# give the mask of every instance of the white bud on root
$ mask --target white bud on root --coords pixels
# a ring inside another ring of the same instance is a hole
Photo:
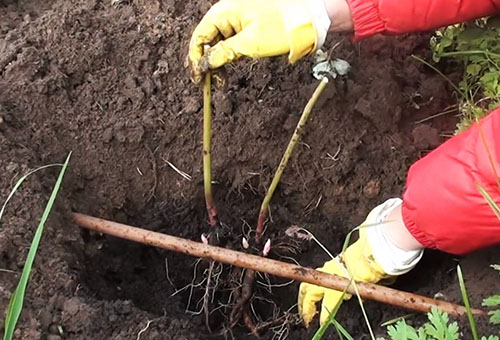
[[[269,253],[271,249],[271,241],[272,240],[268,239],[265,244],[264,247],[263,252],[263,256],[267,256]]]
[[[242,239],[242,246],[244,249],[248,249],[249,248],[249,244],[247,239],[244,236]]]

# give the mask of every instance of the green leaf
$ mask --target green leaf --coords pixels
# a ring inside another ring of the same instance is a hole
[[[322,339],[330,325],[334,324],[335,318],[336,315],[341,305],[348,288],[353,280],[353,278],[351,278],[351,279],[348,286],[346,286],[342,293],[341,298],[332,311],[331,310],[328,319],[329,320],[325,323],[316,331],[311,340],[318,340]]]
[[[415,329],[411,326],[407,324],[404,320],[401,320],[397,322],[395,326],[389,326],[388,329],[388,333],[391,337],[392,340],[426,340],[425,336],[421,338]]]
[[[460,44],[469,44],[478,39],[480,40],[484,38],[483,37],[484,30],[480,28],[474,27],[469,27],[458,34],[457,41]]]
[[[475,64],[469,64],[466,69],[466,72],[471,75],[475,76],[479,74],[480,73],[482,69],[481,65]]]
[[[492,324],[499,325],[500,323],[500,310],[496,310],[488,312],[488,315],[490,315],[490,321]]]
[[[408,338],[407,334],[408,332],[407,327],[408,327],[404,321],[398,321],[395,326],[389,326],[388,329],[388,333],[390,336],[392,340],[407,340]]]
[[[495,270],[499,272],[500,275],[500,264],[492,264],[491,267]]]
[[[462,272],[460,265],[457,265],[457,274],[461,293],[462,297],[466,310],[471,330],[472,335],[474,340],[479,340],[479,336],[478,336],[476,324],[475,322],[470,303],[465,284]],[[457,329],[458,331],[458,326]]]
[[[453,41],[451,38],[445,36],[441,39],[440,44],[443,49],[452,45]]]
[[[498,336],[489,335],[491,336],[488,337],[484,336],[480,339],[483,340],[500,340]]]
[[[449,319],[447,313],[442,312],[436,308],[433,308],[428,314],[429,319],[430,323],[424,325],[424,328],[427,334],[433,336],[437,340],[457,340],[459,335],[459,331],[458,324],[455,322],[449,324]]]
[[[62,166],[62,164],[49,164],[51,165],[46,165],[38,168],[29,172],[21,177],[16,183],[2,206],[0,210],[0,222],[1,220],[3,215],[5,211],[7,204],[18,190],[19,188],[26,179],[33,174],[39,171],[40,170],[56,166]]]
[[[500,305],[500,295],[493,295],[483,300],[482,305],[487,307],[491,307],[495,306]]]
[[[338,331],[348,340],[354,340],[353,338],[337,320],[333,319],[333,324]]]
[[[49,216],[61,185],[65,172],[71,156],[70,152],[60,172],[42,216],[37,228],[31,245],[27,257],[21,276],[19,283],[12,296],[7,311],[5,321],[5,327],[4,340],[11,340],[18,320],[22,310],[26,288],[27,287],[31,271],[46,222]]]

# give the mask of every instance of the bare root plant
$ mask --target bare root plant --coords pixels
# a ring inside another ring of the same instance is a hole
[[[231,280],[232,286],[228,303],[219,305],[225,309],[229,306],[231,310],[225,327],[220,331],[226,335],[241,321],[252,334],[259,338],[259,333],[265,329],[273,329],[277,335],[277,339],[282,339],[288,328],[284,326],[290,324],[293,319],[288,312],[279,317],[280,313],[273,315],[271,320],[263,321],[256,311],[252,302],[259,297],[254,296],[255,285],[263,286],[270,293],[273,286],[268,276],[260,276],[260,280],[257,280],[257,273],[251,269],[237,269],[239,280]],[[262,203],[259,214],[255,231],[248,231],[242,239],[242,247],[245,251],[267,257],[271,250],[271,239],[263,240],[266,220],[270,214],[269,205],[271,200],[294,149],[299,140],[311,112],[317,100],[328,82],[327,78],[323,78],[318,85],[306,106],[278,167]],[[207,72],[203,88],[203,167],[205,200],[210,228],[209,233],[201,236],[203,243],[220,246],[224,227],[220,221],[212,193],[211,144],[212,113],[211,108],[211,73]],[[216,290],[219,286],[220,276],[223,270],[219,267],[216,271],[214,261],[210,260],[205,271],[202,283],[198,284],[191,283],[191,293],[193,288],[202,284],[205,288],[202,300],[202,307],[199,312],[203,311],[205,315],[205,323],[207,328],[211,333],[210,319]],[[288,244],[283,242],[275,244],[274,249],[289,254],[297,254],[296,244]],[[272,300],[268,300],[273,306],[273,311],[280,310]]]

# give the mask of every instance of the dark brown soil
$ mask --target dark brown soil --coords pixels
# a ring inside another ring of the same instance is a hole
[[[196,240],[207,227],[201,171],[201,89],[190,82],[183,64],[190,33],[209,5],[208,1],[154,0],[121,1],[116,5],[100,0],[0,0],[0,196],[3,203],[17,177],[38,166],[62,162],[70,151],[74,152],[64,185],[46,229],[37,257],[15,339],[209,339],[202,316],[186,312],[199,310],[200,289],[195,289],[190,301],[188,289],[172,294],[192,281],[196,259],[82,231],[67,219],[70,209]],[[338,252],[347,232],[362,221],[370,209],[387,198],[401,195],[408,166],[435,146],[454,129],[455,117],[438,118],[416,127],[413,122],[444,110],[454,99],[445,81],[409,57],[412,53],[427,56],[428,34],[396,38],[376,37],[354,46],[347,38],[333,37],[326,46],[342,40],[334,55],[350,61],[354,69],[350,75],[330,83],[317,106],[304,137],[292,159],[272,203],[272,218],[267,233],[275,239],[290,225],[306,226],[333,252]],[[227,87],[214,92],[214,190],[222,221],[230,227],[236,240],[255,223],[261,200],[303,108],[318,81],[311,76],[312,57],[290,67],[285,57],[256,61],[241,61],[227,68]],[[34,231],[58,171],[52,167],[31,177],[8,207],[0,229],[0,309],[4,311],[22,268]],[[454,257],[429,251],[420,265],[395,285],[399,288],[431,296],[437,294],[459,303]],[[498,287],[498,276],[487,266],[500,258],[498,248],[461,259],[474,306]],[[357,339],[367,339],[367,331],[355,300],[343,305],[340,320]],[[257,293],[273,299],[283,312],[295,305],[297,282],[266,294],[262,286]],[[368,314],[378,333],[382,322],[407,312],[367,301]],[[318,266],[329,258],[312,243],[293,257],[303,265]],[[288,339],[309,339],[314,330],[290,324]],[[257,312],[264,317],[271,317],[271,303],[256,302]],[[167,161],[193,177],[190,182],[173,171]],[[251,338],[243,327],[235,328],[235,339]],[[268,332],[263,337],[278,339],[276,333]],[[214,323],[223,321],[220,313],[214,316]]]

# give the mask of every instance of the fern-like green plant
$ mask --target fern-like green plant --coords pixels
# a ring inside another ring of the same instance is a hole
[[[483,306],[491,308],[492,307],[497,308],[487,312],[490,316],[490,321],[492,324],[499,325],[500,323],[500,295],[493,295],[483,300],[482,304]],[[492,268],[496,270],[500,273],[500,265],[496,264],[498,265],[491,265]]]
[[[457,322],[450,323],[447,313],[443,312],[436,308],[434,308],[427,314],[429,321],[417,329],[409,325],[403,320],[398,321],[396,324],[388,327],[388,334],[391,340],[459,340],[459,328]],[[376,340],[387,340],[384,338],[379,338]]]
[[[448,315],[436,308],[433,308],[427,315],[429,321],[417,329],[406,323],[404,319],[399,321],[394,325],[389,326],[387,329],[390,340],[460,340],[459,328],[457,322],[450,322]],[[500,340],[498,336],[494,335],[487,336],[489,337],[484,336],[479,340]],[[384,337],[380,337],[376,340],[388,340]]]

